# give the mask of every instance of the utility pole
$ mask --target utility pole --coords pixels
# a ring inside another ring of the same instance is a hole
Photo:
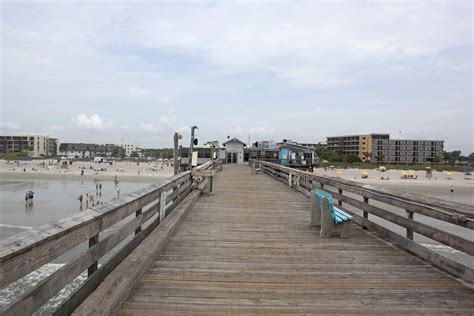
[[[174,175],[177,175],[179,170],[178,161],[178,142],[182,137],[183,136],[175,132],[174,137],[174,163]]]
[[[189,153],[188,158],[188,170],[191,170],[192,168],[192,159],[193,147],[194,143],[195,129],[199,129],[198,128],[197,126],[192,126],[191,129],[191,137]]]

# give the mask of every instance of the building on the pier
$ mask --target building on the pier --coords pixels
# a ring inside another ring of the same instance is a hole
[[[319,163],[319,159],[315,152],[315,147],[303,145],[291,140],[283,139],[283,141],[276,144],[278,149],[278,164],[294,168],[305,169],[312,171],[314,166],[317,166]]]
[[[0,136],[0,153],[15,152],[21,152],[25,153],[30,157],[42,157],[55,156],[57,152],[53,151],[55,146],[49,146],[54,143],[55,139],[45,135],[35,134],[5,134]]]
[[[335,136],[327,137],[327,148],[345,154],[353,154],[358,156],[362,161],[366,161],[384,163],[419,163],[434,162],[442,158],[444,142],[443,140],[411,140],[391,139],[389,134],[372,133],[372,134],[353,135]]]
[[[243,163],[244,161],[244,150],[247,146],[245,143],[236,138],[232,138],[223,143],[223,145],[225,149],[226,154],[226,158],[225,162],[228,163]]]
[[[250,159],[254,159],[266,161],[271,162],[276,162],[278,155],[278,149],[275,142],[270,140],[265,140],[261,141],[256,141],[252,143],[250,147],[244,149],[244,162],[248,162]]]
[[[193,147],[193,151],[198,153],[197,154],[197,165],[201,165],[211,160],[213,156],[213,153],[216,152],[216,149],[212,147]],[[180,147],[179,150],[179,154],[181,158],[180,164],[183,169],[182,168],[183,171],[188,164],[189,152],[189,147]]]

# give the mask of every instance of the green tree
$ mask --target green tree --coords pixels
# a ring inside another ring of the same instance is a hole
[[[137,151],[133,151],[131,154],[131,158],[132,157],[138,158],[139,156]]]
[[[126,153],[124,148],[120,146],[115,146],[111,154],[112,157],[122,158],[123,159],[125,157]]]
[[[474,153],[471,153],[469,156],[469,160],[470,162],[474,162]]]
[[[457,150],[458,151],[447,152],[443,152],[443,156],[445,161],[450,163],[454,163],[457,159],[458,160],[461,155],[461,151]]]

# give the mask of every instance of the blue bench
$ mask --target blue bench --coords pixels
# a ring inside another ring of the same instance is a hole
[[[334,234],[338,234],[343,238],[350,238],[350,228],[352,225],[353,217],[335,206],[331,194],[321,189],[316,189],[312,191],[311,198],[311,225],[316,226],[321,226],[320,233],[320,237],[330,237]]]

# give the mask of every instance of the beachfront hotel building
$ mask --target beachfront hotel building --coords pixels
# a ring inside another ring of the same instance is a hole
[[[57,152],[57,139],[51,138],[47,136],[43,135],[35,134],[5,134],[0,136],[0,153],[15,152],[20,152],[27,153],[29,157],[39,157],[56,156]],[[54,143],[56,143],[56,147],[54,147]]]
[[[352,154],[356,155],[363,161],[371,161],[372,155],[372,147],[373,141],[382,140],[390,140],[390,134],[377,134],[373,133],[371,134],[357,135],[353,135],[335,136],[327,137],[327,148],[344,154]]]
[[[130,157],[134,151],[138,153],[140,145],[137,143],[126,143],[122,142],[120,143],[114,143],[113,145],[121,147],[125,150],[125,155],[128,157]]]
[[[381,163],[428,163],[442,160],[444,145],[444,140],[416,140],[390,139],[390,134],[373,134],[335,136],[327,137],[327,149],[334,150],[346,154],[355,154],[363,161],[367,161]]]

